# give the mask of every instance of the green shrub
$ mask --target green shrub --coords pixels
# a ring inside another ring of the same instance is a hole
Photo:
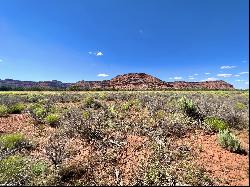
[[[22,103],[19,103],[15,104],[9,107],[8,109],[8,113],[13,114],[19,114],[25,109],[25,105]]]
[[[47,113],[46,109],[42,106],[40,105],[38,105],[34,107],[33,111],[35,115],[36,116],[40,118],[44,118],[45,117]]]
[[[110,105],[108,108],[109,111],[113,117],[116,116],[120,115],[118,114],[120,113],[116,110],[115,105]]]
[[[45,122],[46,122],[51,125],[55,125],[59,122],[60,116],[57,114],[49,114],[49,115],[45,117]]]
[[[125,111],[129,110],[129,108],[133,106],[138,107],[140,106],[140,101],[137,99],[133,99],[128,101],[122,105],[122,110],[127,110]]]
[[[219,132],[218,139],[219,143],[222,147],[227,149],[228,150],[232,152],[241,152],[242,150],[241,145],[239,140],[237,140],[234,134],[230,133],[228,129],[224,130],[222,130]]]
[[[0,117],[5,116],[7,115],[8,111],[7,107],[4,105],[0,105]]]
[[[102,107],[101,103],[93,98],[94,97],[88,97],[84,99],[83,103],[84,107],[88,108],[92,108],[97,109]]]
[[[94,102],[94,98],[92,97],[86,97],[83,102],[85,107],[91,107],[91,106]]]
[[[42,174],[46,171],[48,167],[46,163],[43,161],[39,161],[35,163],[34,163],[31,168],[34,175],[38,176]]]
[[[195,105],[193,104],[192,100],[189,100],[185,97],[181,97],[178,101],[180,108],[180,109],[190,117],[194,117],[197,116],[198,112],[197,114],[197,109]]]
[[[84,111],[83,113],[83,117],[86,121],[87,120],[90,118],[90,112],[88,111]]]
[[[157,161],[157,163],[150,165],[150,166],[147,170],[144,176],[144,181],[145,185],[153,186],[164,185],[169,185],[169,179],[170,177],[166,170],[166,168],[162,167]]]
[[[247,108],[246,105],[240,102],[238,102],[235,104],[235,108],[239,110],[243,110]]]
[[[19,133],[15,133],[17,134],[8,134],[0,136],[0,147],[4,149],[11,149],[16,147],[18,143],[20,143],[24,141],[25,141],[25,139],[23,135]]]
[[[224,130],[228,128],[228,124],[222,120],[216,117],[205,117],[204,121],[206,125],[208,125],[209,128],[213,131],[217,132],[221,130]]]
[[[16,156],[10,156],[2,160],[0,160],[0,185],[27,185],[28,181],[29,181],[30,171],[28,161],[25,157],[23,157],[15,155]]]

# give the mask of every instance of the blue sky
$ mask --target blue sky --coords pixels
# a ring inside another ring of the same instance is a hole
[[[166,81],[184,80],[185,81],[224,80],[232,84],[237,88],[248,88],[249,66],[248,45],[249,36],[248,14],[249,16],[248,0],[35,0],[0,0],[0,79],[9,78],[23,80],[51,80],[56,79],[65,82],[75,82],[81,80],[97,80],[110,79],[119,74],[134,72],[145,72]]]

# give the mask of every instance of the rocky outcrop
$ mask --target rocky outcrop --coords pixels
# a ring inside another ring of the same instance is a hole
[[[116,89],[125,89],[132,90],[137,89],[142,90],[146,89],[169,88],[173,87],[172,85],[157,78],[150,75],[148,75],[144,73],[128,73],[130,74],[119,75],[114,78],[110,80],[110,86]]]
[[[55,80],[49,81],[41,81],[37,82],[31,81],[24,81],[14,80],[10,79],[0,80],[0,87],[9,87],[13,88],[20,87],[29,88],[36,87],[48,89],[69,89],[73,87],[80,90],[88,90],[95,89],[104,90],[108,89],[123,90],[154,90],[177,89],[212,89],[219,90],[221,89],[226,90],[230,90],[234,89],[233,85],[221,80],[219,81],[192,82],[179,81],[171,82],[166,82],[159,79],[150,75],[143,73],[127,73],[129,74],[119,75],[115,77],[110,80],[98,81],[81,81],[74,83],[63,83],[60,81]]]

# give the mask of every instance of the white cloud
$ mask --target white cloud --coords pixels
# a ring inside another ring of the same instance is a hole
[[[208,72],[204,74],[208,75],[210,74],[212,74]]]
[[[196,73],[195,75],[194,73],[195,76],[200,75]]]
[[[239,77],[241,75],[237,74],[235,75],[233,76],[235,77]]]
[[[220,69],[229,69],[236,68],[236,66],[221,66]]]
[[[249,74],[249,72],[241,72],[239,73],[240,75],[245,74]]]
[[[168,79],[172,80],[174,78],[171,77]]]
[[[91,55],[99,56],[103,56],[103,53],[100,51],[95,52],[89,51],[88,54]]]
[[[213,81],[217,80],[217,78],[211,77],[208,78],[201,81]]]
[[[174,77],[175,80],[179,80],[183,78],[181,77]]]
[[[245,81],[245,84],[249,84],[248,80],[246,83]]]
[[[194,77],[191,75],[192,76],[187,76],[190,78]]]
[[[4,60],[0,59],[0,63],[4,62],[2,61]]]
[[[99,77],[106,77],[110,75],[103,73],[96,75]]]
[[[231,74],[217,74],[218,77],[226,77],[224,78],[228,77],[231,77],[233,75]]]
[[[191,80],[196,79],[192,77],[191,77],[187,78]]]
[[[246,80],[242,80],[239,79],[234,81],[238,82],[244,82]]]
[[[99,52],[96,53],[96,56],[103,56],[103,53],[99,51]]]

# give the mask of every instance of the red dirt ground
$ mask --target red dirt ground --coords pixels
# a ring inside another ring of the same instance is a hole
[[[201,131],[197,131],[196,133],[177,141],[177,144],[183,145],[184,144],[191,148],[191,150],[197,152],[197,158],[194,159],[197,165],[206,169],[206,173],[209,177],[220,179],[216,185],[242,186],[240,185],[249,186],[249,155],[242,155],[230,152],[222,148],[217,142],[217,135],[209,135],[205,134]],[[38,148],[32,152],[32,155],[41,156],[43,157],[43,145],[48,139],[44,134],[53,133],[54,129],[50,127],[46,127],[41,136],[39,129],[32,124],[32,119],[26,114],[21,114],[17,115],[11,115],[8,117],[0,117],[0,133],[6,133],[21,132],[30,139],[34,139],[38,144]],[[146,137],[128,136],[127,139],[127,144],[119,157],[119,165],[123,175],[123,184],[126,185],[127,181],[131,176],[133,172],[137,170],[139,162],[143,160],[146,162],[150,154],[149,150],[143,148],[143,144],[147,141]],[[249,147],[248,133],[244,131],[235,133],[241,141],[243,146],[248,153]],[[87,149],[77,149],[80,151],[72,161],[76,163],[78,159],[81,160],[78,156],[89,155],[90,148],[81,143],[79,148],[83,146]],[[71,146],[77,147],[76,143]],[[80,140],[76,140],[78,143]]]
[[[219,179],[216,185],[242,186],[249,186],[249,171],[248,173],[249,165],[249,159],[248,155],[242,155],[235,153],[229,151],[222,148],[217,142],[217,135],[207,135],[200,131],[195,134],[189,137],[185,138],[180,141],[180,144],[185,144],[191,148],[192,150],[196,151],[198,156],[195,160],[195,162],[198,166],[206,169],[206,174],[211,177]],[[248,140],[245,135],[242,135],[243,138],[240,138],[240,140],[245,143],[242,143],[244,149],[248,151]]]

